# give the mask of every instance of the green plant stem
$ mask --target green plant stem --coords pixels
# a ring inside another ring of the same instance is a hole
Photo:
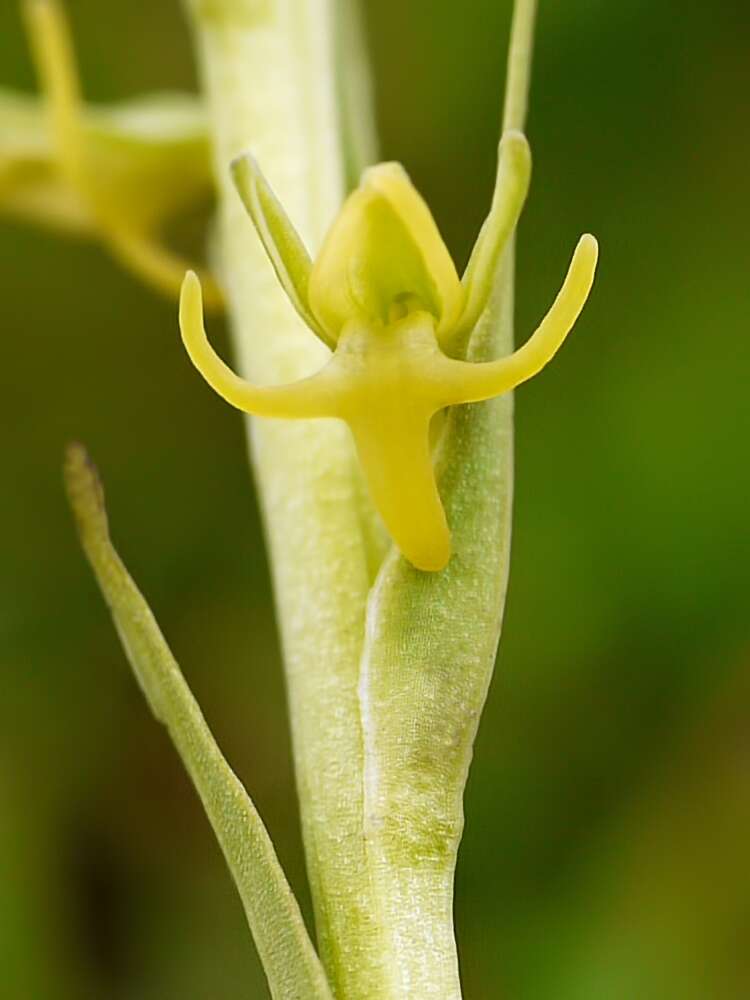
[[[418,573],[394,552],[383,564],[369,603],[360,692],[365,738],[365,833],[378,922],[385,930],[384,949],[392,996],[436,1000],[460,1000],[461,992],[452,914],[454,871],[463,825],[463,796],[478,724],[491,678],[500,634],[509,569],[513,483],[513,404],[511,394],[479,405],[452,408],[448,416],[441,459],[440,489],[453,534],[454,555],[446,570],[439,574]],[[500,266],[491,301],[469,344],[468,360],[484,361],[513,351],[514,250],[511,245]],[[522,128],[524,123],[536,3],[531,0],[518,0],[511,34],[505,119],[506,127]]]
[[[252,456],[265,518],[284,653],[304,840],[321,956],[338,999],[359,1000],[380,997],[379,936],[374,926],[362,830],[363,796],[363,751],[357,687],[366,600],[371,574],[362,524],[362,494],[349,431],[338,421],[291,422],[266,420],[248,422]],[[289,381],[319,368],[327,352],[293,315],[229,177],[229,161],[250,148],[312,251],[317,248],[343,197],[329,4],[326,0],[195,0],[190,6],[209,107],[220,204],[220,272],[227,295],[238,367],[244,375],[262,383]]]
[[[507,64],[506,86],[503,116],[503,129],[517,129],[523,131],[525,127],[530,89],[534,35],[538,4],[538,0],[515,0]]]

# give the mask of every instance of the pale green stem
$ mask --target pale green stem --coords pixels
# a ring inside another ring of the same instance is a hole
[[[477,728],[492,674],[501,627],[509,567],[513,478],[513,397],[509,394],[486,403],[450,410],[442,448],[440,488],[453,535],[454,556],[444,573],[420,574],[395,552],[384,563],[369,602],[360,692],[365,738],[365,831],[379,924],[385,929],[384,950],[392,997],[425,1000],[460,1000],[461,990],[452,914],[455,863],[463,826],[463,796]],[[512,246],[501,264],[490,304],[470,343],[467,359],[481,362],[513,351],[514,254]],[[535,0],[517,0],[511,38],[505,118],[506,127],[523,128],[527,102]]]
[[[321,955],[338,1000],[368,1000],[381,997],[380,948],[370,900],[363,834],[363,750],[357,686],[370,569],[361,518],[361,489],[349,431],[340,421],[258,421],[249,423],[252,455],[267,529],[284,652],[304,839]],[[231,317],[238,368],[247,377],[264,384],[291,380],[319,368],[327,351],[299,321],[280,288],[230,178],[229,161],[251,149],[311,251],[316,250],[342,199],[343,189],[328,2],[324,0],[192,0],[191,9],[212,124],[221,216],[220,261]]]
[[[531,75],[534,34],[537,11],[538,0],[515,0],[509,47],[503,120],[503,130],[514,129],[524,131],[527,114]]]
[[[273,1000],[334,1000],[326,976],[305,928],[299,908],[282,871],[266,829],[242,785],[222,755],[149,608],[111,543],[102,486],[84,450],[75,444],[68,449],[65,466],[65,482],[83,546],[109,608],[129,661],[156,718],[167,728],[197,790],[236,883],[265,970]]]

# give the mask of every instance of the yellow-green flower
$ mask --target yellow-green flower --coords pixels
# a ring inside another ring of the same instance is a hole
[[[450,533],[436,483],[428,431],[434,414],[449,406],[488,399],[508,391],[538,372],[556,353],[583,308],[593,281],[598,252],[597,241],[588,234],[581,238],[559,295],[535,333],[524,346],[506,358],[486,363],[469,363],[456,357],[487,305],[502,254],[516,225],[527,192],[530,174],[530,150],[522,133],[510,131],[501,139],[496,196],[461,280],[429,211],[401,166],[390,162],[368,169],[336,219],[314,263],[252,157],[244,155],[232,166],[238,189],[291,302],[312,331],[332,349],[332,356],[317,374],[287,386],[256,387],[233,373],[210,347],[203,324],[201,285],[191,271],[183,283],[180,311],[182,338],[195,365],[217,392],[238,409],[261,416],[288,418],[340,418],[350,426],[371,495],[396,545],[415,567],[433,572],[444,568],[450,556]]]
[[[168,248],[163,239],[164,222],[191,205],[211,196],[212,184],[210,153],[205,117],[201,103],[187,94],[155,94],[109,107],[89,107],[82,99],[70,31],[62,5],[56,0],[23,0],[23,10],[42,91],[41,99],[0,90],[0,212],[51,225],[67,233],[100,239],[119,261],[158,290],[176,297],[186,268],[185,261]],[[222,297],[214,282],[206,275],[204,283],[209,304],[218,306]]]

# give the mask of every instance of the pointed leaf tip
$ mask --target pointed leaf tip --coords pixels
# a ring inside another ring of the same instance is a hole
[[[147,604],[112,545],[107,527],[103,490],[96,469],[83,446],[74,442],[66,448],[64,464],[65,485],[77,520],[84,549],[111,612],[129,662],[154,714],[167,728],[200,797],[233,876],[275,1000],[333,1000],[331,989],[263,822],[243,786],[225,760]]]
[[[63,472],[66,491],[80,532],[87,535],[93,532],[108,535],[108,521],[105,507],[103,487],[96,468],[84,446],[78,442],[71,442],[66,448],[64,457]]]

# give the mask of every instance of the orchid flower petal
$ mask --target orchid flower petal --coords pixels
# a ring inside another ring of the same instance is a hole
[[[304,244],[252,155],[244,154],[232,162],[232,172],[236,187],[245,207],[253,222],[278,279],[295,309],[310,329],[329,347],[335,347],[335,340],[316,319],[310,309],[308,295],[312,263]]]

